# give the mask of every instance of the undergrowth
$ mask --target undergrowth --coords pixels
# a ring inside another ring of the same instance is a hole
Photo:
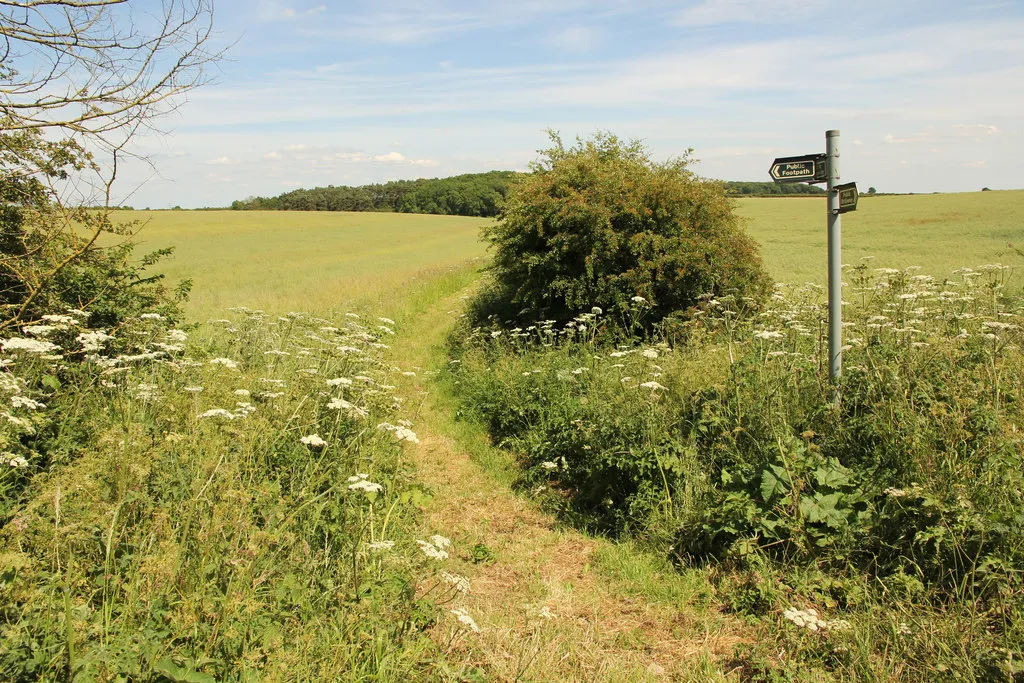
[[[350,314],[336,323],[296,312],[279,317],[237,308],[229,319],[212,321],[201,331],[175,328],[157,312],[128,318],[116,329],[90,329],[86,311],[53,314],[2,342],[0,451],[0,679],[94,681],[401,680],[431,670],[435,652],[426,633],[457,595],[457,582],[436,569],[447,555],[445,537],[416,539],[417,509],[430,495],[414,481],[402,444],[417,440],[388,381],[389,369],[380,358],[393,323]]]
[[[865,264],[846,271],[844,373],[836,385],[827,380],[827,312],[820,287],[778,287],[766,311],[748,311],[744,299],[705,296],[687,323],[665,323],[656,335],[623,340],[624,326],[608,321],[597,306],[562,328],[547,320],[509,329],[501,324],[461,329],[453,336],[449,380],[462,400],[462,416],[485,423],[496,442],[518,453],[523,468],[519,486],[574,522],[600,533],[632,537],[688,566],[705,567],[726,609],[746,616],[761,634],[722,666],[750,680],[842,678],[1000,680],[1021,676],[1024,641],[1023,567],[1024,360],[1021,355],[1022,302],[1002,296],[1006,267],[965,268],[943,281],[909,270],[871,269]],[[637,295],[630,316],[644,316],[649,303]]]

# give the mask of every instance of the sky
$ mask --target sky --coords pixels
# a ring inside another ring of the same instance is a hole
[[[824,152],[826,129],[840,130],[841,180],[883,192],[953,192],[1024,187],[1024,0],[982,2],[937,0],[702,0],[667,2],[652,0],[372,0],[215,0],[216,47],[228,46],[225,57],[210,72],[211,81],[158,123],[161,132],[136,138],[136,150],[151,162],[130,164],[119,173],[124,202],[138,208],[223,206],[250,196],[272,196],[300,187],[347,185],[495,170],[524,170],[548,144],[547,129],[557,130],[567,142],[600,130],[644,141],[657,161],[693,150],[698,175],[727,180],[767,180],[772,158]]]

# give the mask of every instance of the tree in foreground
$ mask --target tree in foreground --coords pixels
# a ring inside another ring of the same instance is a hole
[[[0,241],[0,333],[65,308],[89,309],[100,314],[95,322],[113,324],[120,313],[168,300],[157,278],[145,276],[141,270],[160,254],[132,262],[129,236],[139,225],[115,223],[111,214],[113,185],[134,136],[181,102],[180,96],[204,82],[206,65],[219,56],[205,49],[213,27],[210,0],[167,0],[146,10],[122,0],[28,0],[0,3]],[[118,240],[101,240],[105,233],[122,235]]]
[[[651,325],[672,314],[685,316],[703,296],[731,293],[756,305],[764,301],[772,284],[761,263],[756,244],[742,229],[720,183],[700,179],[689,170],[690,154],[661,163],[653,161],[640,141],[625,143],[605,132],[567,148],[552,131],[553,148],[541,151],[541,158],[512,189],[495,225],[484,230],[493,251],[492,285],[481,297],[478,313],[523,321],[545,318],[566,321],[597,306],[607,314],[624,315],[639,303],[651,308],[644,320]]]

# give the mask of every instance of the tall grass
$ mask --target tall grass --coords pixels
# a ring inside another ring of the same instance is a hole
[[[0,489],[0,678],[7,680],[402,680],[432,669],[433,647],[425,634],[458,592],[437,573],[446,554],[444,537],[416,538],[417,507],[429,496],[413,478],[402,444],[417,440],[388,381],[392,369],[382,360],[394,323],[350,314],[333,322],[300,312],[277,316],[238,308],[205,331],[172,329],[155,313],[103,334],[80,332],[85,313],[72,312],[5,342]]]
[[[521,488],[571,520],[601,533],[632,537],[683,564],[704,568],[727,608],[749,617],[763,637],[737,652],[736,665],[752,680],[796,675],[918,680],[944,674],[965,679],[1008,677],[1019,673],[1022,648],[1024,545],[1019,516],[1022,500],[1024,362],[1020,353],[1024,312],[1021,299],[1004,296],[1008,268],[994,265],[959,270],[953,278],[938,280],[912,269],[875,269],[863,264],[846,272],[844,378],[836,388],[828,380],[824,294],[818,286],[780,287],[767,310],[756,313],[735,297],[707,298],[689,323],[666,328],[654,339],[619,342],[632,321],[605,321],[599,308],[585,313],[561,330],[542,320],[528,327],[464,329],[454,338],[449,380],[463,399],[463,412],[486,424],[494,439],[521,457]],[[646,302],[637,300],[631,316],[646,316]]]

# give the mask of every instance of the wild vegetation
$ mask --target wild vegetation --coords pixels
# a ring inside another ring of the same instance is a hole
[[[485,425],[495,441],[521,458],[520,488],[572,522],[601,534],[632,539],[686,567],[703,568],[727,608],[747,618],[760,635],[737,650],[735,664],[743,677],[754,680],[821,677],[919,680],[938,676],[964,680],[1013,678],[1021,673],[1023,539],[1020,535],[1022,435],[1022,301],[1006,294],[1007,265],[963,268],[941,279],[913,269],[873,268],[869,257],[846,271],[845,373],[835,386],[827,378],[824,294],[817,285],[778,286],[764,309],[752,296],[708,288],[680,320],[669,323],[657,300],[640,291],[615,309],[578,299],[575,318],[469,319],[454,333],[448,379],[466,417]],[[510,242],[528,264],[533,250]],[[605,172],[610,187],[628,175]],[[487,306],[501,283],[482,294]],[[506,219],[513,230],[520,218],[513,210]]]
[[[1002,680],[1024,677],[1022,602],[1022,305],[1000,264],[950,270],[948,259],[990,252],[1019,233],[1020,196],[880,198],[848,250],[845,373],[835,385],[826,378],[821,289],[812,284],[771,287],[754,242],[740,229],[744,209],[764,220],[750,223],[774,275],[812,273],[792,245],[815,249],[821,208],[798,199],[761,206],[727,199],[728,186],[693,177],[684,158],[655,164],[641,147],[604,134],[567,148],[559,140],[527,177],[499,173],[370,187],[300,191],[234,208],[499,214],[486,232],[495,262],[465,313],[457,302],[476,274],[479,220],[340,214],[328,217],[168,213],[153,220],[149,255],[135,258],[132,237],[148,216],[117,211],[110,200],[119,162],[134,133],[204,79],[212,13],[205,0],[164,2],[154,36],[131,24],[121,1],[53,2],[0,8],[6,51],[0,75],[0,663],[3,680],[249,681],[254,680],[643,680],[656,678]],[[888,259],[923,254],[936,274],[871,262],[875,250]],[[534,507],[536,501],[592,537],[561,529]],[[446,358],[436,357],[447,320],[456,322]],[[165,261],[174,242],[184,243],[179,263]],[[204,299],[188,304],[192,276]],[[172,287],[152,268],[172,270]]]

